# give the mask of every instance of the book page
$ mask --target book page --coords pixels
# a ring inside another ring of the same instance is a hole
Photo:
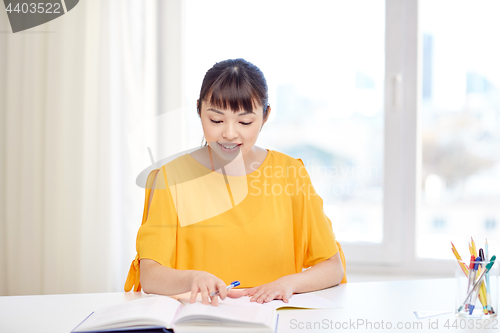
[[[225,304],[237,306],[246,306],[269,307],[274,309],[285,308],[319,309],[338,308],[342,308],[338,304],[327,299],[311,293],[303,293],[301,294],[295,294],[291,296],[288,303],[286,303],[281,300],[274,300],[267,303],[261,304],[254,302],[250,302],[251,297],[245,296],[238,298],[230,298],[228,297],[224,300],[219,299],[219,304]],[[189,304],[189,296],[185,296],[178,299],[184,304]],[[201,296],[198,295],[196,302],[201,302]]]
[[[272,319],[275,309],[263,307],[258,304],[250,304],[250,302],[231,302],[238,299],[230,299],[230,302],[220,301],[218,306],[207,305],[197,302],[185,305],[175,320],[174,326],[184,323],[189,323],[189,325],[220,325],[223,323],[235,326],[267,326],[272,325]]]
[[[273,316],[276,310],[282,308],[322,309],[331,308],[341,308],[335,303],[322,297],[308,293],[302,294],[295,294],[289,299],[289,303],[285,303],[280,300],[276,300],[262,304],[254,302],[250,302],[250,297],[230,298],[228,297],[224,300],[219,300],[219,305],[215,306],[202,304],[200,295],[195,303],[190,304],[187,296],[178,299],[185,305],[175,320],[174,326],[179,325],[203,325],[222,326],[226,325],[241,326],[257,325],[271,328],[273,324]]]
[[[172,321],[178,309],[182,305],[176,300],[166,296],[150,296],[140,299],[127,302],[123,304],[115,305],[99,309],[91,315],[80,325],[73,331],[76,332],[99,330],[136,326],[157,326],[171,328]]]
[[[322,297],[309,293],[303,293],[301,294],[295,294],[290,297],[289,301],[290,302],[286,303],[280,300],[275,300],[265,304],[267,306],[273,307],[274,309],[289,308],[314,309],[324,309],[341,308],[341,306],[334,302]]]

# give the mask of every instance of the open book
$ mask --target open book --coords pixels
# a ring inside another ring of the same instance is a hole
[[[100,309],[94,312],[71,332],[106,332],[134,330],[142,331],[151,330],[162,331],[173,330],[177,332],[195,332],[199,331],[210,332],[236,331],[241,332],[275,332],[277,325],[277,309],[282,308],[340,308],[336,304],[326,299],[313,294],[295,294],[289,299],[289,303],[285,303],[280,300],[276,300],[265,304],[258,304],[250,301],[250,297],[220,300],[218,306],[204,305],[200,301],[190,304],[188,299],[179,298],[179,301],[170,297],[149,295],[143,298],[125,303]]]

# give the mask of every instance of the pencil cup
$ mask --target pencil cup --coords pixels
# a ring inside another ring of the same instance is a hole
[[[496,262],[487,273],[483,273],[490,262],[486,261],[477,262],[479,265],[477,270],[468,270],[469,264],[464,261],[458,261],[455,270],[456,289],[455,312],[458,317],[475,318],[480,318],[484,319],[496,317],[498,313],[498,305],[499,269],[500,263]],[[468,277],[472,272],[474,279]]]

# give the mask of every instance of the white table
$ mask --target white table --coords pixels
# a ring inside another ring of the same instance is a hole
[[[424,319],[417,319],[413,311],[452,311],[455,303],[454,279],[423,280],[349,283],[317,292],[317,294],[332,300],[342,306],[342,309],[315,310],[283,310],[279,312],[278,332],[319,332],[350,331],[361,332],[365,331],[443,332],[486,332],[490,331],[499,332],[500,328],[498,317],[494,318],[489,322],[482,320],[467,320],[458,318],[452,313]],[[0,333],[33,332],[68,333],[93,311],[101,307],[125,302],[147,296],[142,293],[120,293],[53,295],[0,297]],[[469,329],[472,324],[475,328]],[[446,322],[450,328],[445,327]],[[485,328],[489,324],[489,329]]]

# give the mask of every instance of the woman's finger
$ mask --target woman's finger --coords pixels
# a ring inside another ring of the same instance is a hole
[[[248,296],[248,294],[246,290],[245,290],[232,289],[227,292],[227,297],[234,298],[239,298],[243,296]]]
[[[256,287],[250,288],[249,289],[245,289],[245,292],[247,296],[252,296],[256,293],[255,292],[259,290],[260,286]]]
[[[194,303],[196,300],[197,295],[199,290],[197,286],[196,285],[192,285],[190,301],[190,303]]]
[[[253,301],[257,301],[259,298],[264,292],[263,288],[261,288],[255,292],[252,297],[250,301],[252,302]]]
[[[272,301],[277,298],[279,299],[280,298],[275,296],[280,293],[277,291],[273,292],[272,292],[268,294],[264,300],[264,302],[267,302],[265,303]]]
[[[228,291],[227,291],[225,283],[221,280],[219,280],[216,284],[216,288],[219,292],[218,297],[220,297],[222,300],[226,298]]]
[[[270,291],[267,291],[263,293],[258,297],[257,302],[262,304],[266,302],[266,300],[269,296],[270,295]]]
[[[211,297],[211,305],[214,306],[218,306],[219,299],[218,295],[214,295],[216,296]],[[211,293],[210,290],[209,292]],[[210,302],[210,297],[209,300]]]
[[[265,303],[266,299],[267,299],[268,295],[269,294],[265,293],[261,295],[257,300],[257,302],[261,304]]]
[[[202,303],[205,304],[209,304],[210,301],[209,296],[208,288],[205,286],[204,286],[200,288],[200,290],[202,298]]]
[[[208,301],[211,302],[212,306],[218,306],[219,300],[219,296],[223,295],[225,299],[226,290],[224,282],[221,280],[217,281],[219,282],[214,282],[212,286],[208,288],[209,297]],[[215,294],[214,297],[210,295]],[[218,292],[218,293],[215,292],[219,291]]]

